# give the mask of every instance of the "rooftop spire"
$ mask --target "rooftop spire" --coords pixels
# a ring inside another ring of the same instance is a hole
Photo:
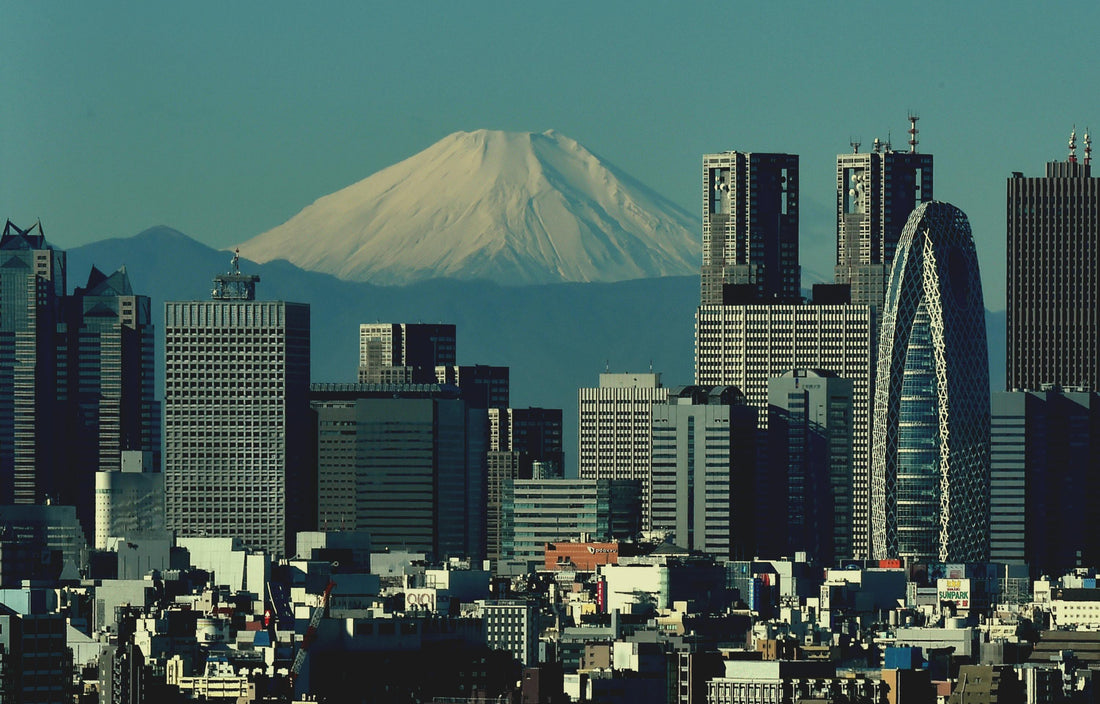
[[[1068,145],[1069,147],[1069,155],[1068,159],[1069,163],[1077,163],[1076,152],[1076,130],[1074,124],[1070,137]]]
[[[1084,165],[1087,166],[1091,164],[1091,138],[1087,126],[1083,137],[1084,145]]]

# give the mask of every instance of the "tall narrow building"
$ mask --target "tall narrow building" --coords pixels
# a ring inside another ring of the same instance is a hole
[[[165,303],[165,348],[164,459],[167,528],[182,537],[235,537],[245,545],[280,557],[291,553],[296,531],[313,528],[315,459],[312,440],[315,427],[309,409],[310,337],[310,310],[308,304],[255,300],[256,275],[241,274],[236,256],[230,273],[215,276],[213,300]]]
[[[638,481],[641,487],[642,529],[650,529],[650,489],[652,469],[651,440],[654,405],[668,400],[668,389],[662,386],[659,373],[602,373],[599,378],[599,387],[579,389],[579,478],[583,480],[611,479]]]
[[[670,389],[667,402],[654,405],[652,438],[651,529],[665,533],[666,540],[690,550],[709,554],[719,560],[752,558],[756,553],[755,529],[761,518],[753,502],[733,499],[752,494],[756,478],[757,410],[746,404],[743,394],[735,387],[709,387],[687,386]]]
[[[800,272],[798,258],[798,155],[730,151],[704,155],[702,167],[703,222],[701,304],[706,305],[733,302],[792,302],[800,299]]]
[[[489,447],[487,455],[487,487],[486,520],[487,558],[495,562],[501,558],[502,542],[501,524],[502,518],[502,494],[505,482],[511,480],[563,478],[562,423],[562,409],[524,408],[489,408]]]
[[[1047,163],[1044,177],[1026,177],[1016,171],[1007,182],[1007,390],[1038,390],[1056,388],[1078,391],[1100,391],[1100,179],[1091,175],[1091,138],[1084,134],[1084,161],[1077,161],[1075,132],[1070,139],[1070,153],[1067,161]]]
[[[771,550],[759,554],[788,555],[806,551],[821,564],[833,564],[836,559],[852,556],[853,498],[853,382],[824,371],[795,369],[768,380],[768,444],[769,472],[757,494],[770,515],[779,517],[774,530],[767,531],[768,540],[760,542]]]
[[[910,116],[910,147],[908,151],[894,151],[889,141],[883,143],[876,138],[869,152],[859,152],[859,142],[852,142],[854,153],[837,155],[837,232],[835,282],[851,286],[851,303],[870,306],[877,312],[883,303],[892,260],[903,228],[910,214],[916,206],[933,198],[933,156],[917,152],[916,116]]]
[[[154,397],[154,330],[149,297],[135,294],[124,266],[109,276],[93,267],[86,286],[77,288],[64,302],[65,334],[65,365],[64,382],[59,389],[59,399],[66,405],[69,424],[64,461],[71,478],[60,502],[74,505],[86,532],[91,535],[94,524],[93,501],[96,471],[120,472],[122,452],[130,451],[149,454],[147,471],[159,471],[160,447],[160,408]]]
[[[898,244],[885,301],[877,359],[872,448],[872,545],[874,558],[907,558],[948,562],[979,562],[988,559],[990,401],[983,296],[976,252],[966,216],[952,205],[934,201],[919,205],[911,215]]]
[[[758,409],[760,430],[768,430],[768,381],[793,369],[812,369],[834,374],[852,382],[852,441],[850,553],[836,556],[842,558],[867,556],[869,552],[870,434],[870,400],[872,384],[872,323],[870,306],[862,305],[809,303],[776,305],[712,305],[699,307],[696,320],[696,383],[702,385],[734,385],[743,392],[748,403]],[[771,462],[763,454],[761,462]]]
[[[0,237],[0,504],[32,504],[55,499],[66,482],[60,466],[62,408],[58,404],[58,363],[60,339],[61,303],[66,291],[66,254],[47,243],[40,223],[22,230],[8,220]]]

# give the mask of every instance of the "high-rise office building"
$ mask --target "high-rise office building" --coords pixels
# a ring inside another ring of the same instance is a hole
[[[703,305],[752,302],[792,302],[800,299],[800,274],[798,258],[798,156],[787,154],[729,152],[704,155],[702,163],[703,223],[701,301]]]
[[[487,558],[496,561],[501,557],[501,517],[503,484],[510,479],[546,479],[563,477],[562,426],[562,409],[524,408],[489,408],[488,412],[489,422],[489,447],[487,455],[487,489],[486,518]]]
[[[166,526],[180,537],[238,537],[244,545],[281,557],[293,549],[294,532],[314,527],[314,429],[309,406],[310,342],[310,310],[307,304],[254,300],[258,276],[241,274],[235,256],[231,273],[216,275],[212,300],[165,303],[165,348],[164,457]]]
[[[318,442],[318,525],[323,531],[352,530],[369,532],[373,548],[421,551],[442,558],[451,556],[481,559],[484,555],[487,435],[484,409],[470,409],[457,388],[435,384],[413,385],[375,384],[313,384],[310,391],[311,405],[317,416]]]
[[[74,504],[88,535],[93,531],[93,492],[98,471],[120,471],[122,452],[150,453],[145,472],[159,471],[160,447],[160,407],[154,397],[154,330],[149,296],[135,295],[125,268],[108,275],[93,267],[85,287],[78,287],[64,302],[66,365],[58,395],[68,408],[69,431],[67,435],[65,461],[70,474],[68,492],[63,492],[61,502]]]
[[[509,480],[504,483],[502,498],[502,559],[522,561],[537,567],[543,565],[546,546],[550,543],[585,537],[596,540],[633,537],[640,529],[640,501],[641,483],[635,480],[583,479]]]
[[[989,515],[989,384],[983,296],[976,252],[966,216],[952,205],[936,201],[920,204],[911,215],[897,247],[884,306],[878,352],[872,447],[872,557],[964,562],[978,562],[988,559]]]
[[[917,153],[916,116],[911,116],[910,147],[908,151],[894,151],[889,141],[882,143],[876,137],[870,151],[860,153],[858,141],[852,143],[854,153],[837,155],[837,230],[835,279],[837,283],[850,285],[852,304],[870,305],[876,312],[883,303],[891,264],[900,235],[909,215],[916,206],[933,198],[933,155]]]
[[[834,374],[852,382],[852,554],[837,557],[860,557],[868,555],[869,546],[870,434],[870,400],[872,352],[870,307],[842,304],[778,305],[711,305],[698,308],[696,324],[696,383],[700,385],[733,385],[742,391],[750,405],[758,408],[761,431],[768,429],[768,381],[793,369],[814,369]],[[763,453],[760,461],[766,466],[767,458]]]
[[[826,371],[795,369],[768,380],[768,463],[765,476],[757,490],[758,501],[772,517],[779,517],[764,533],[768,540],[762,540],[760,554],[784,556],[806,551],[822,564],[831,564],[839,557],[852,556],[853,457],[853,383]]]
[[[375,323],[360,325],[360,344],[358,381],[362,383],[430,384],[436,381],[435,368],[440,365],[454,365],[456,361],[456,329],[454,325],[441,324]]]
[[[1071,137],[1068,161],[1047,163],[1044,177],[1025,177],[1017,171],[1007,180],[1007,390],[1038,390],[1050,388],[1100,392],[1100,204],[1100,178],[1091,176],[1091,140],[1086,132],[1084,160],[1077,162],[1075,133]]]
[[[752,495],[756,478],[757,412],[736,388],[687,386],[670,389],[667,401],[653,405],[652,441],[652,473],[650,495],[651,530],[667,533],[669,541],[688,549],[709,554],[723,560],[745,555],[753,557],[755,529],[760,517],[754,513],[755,503],[750,501],[733,502],[733,494]]]
[[[669,390],[662,386],[659,373],[600,373],[599,387],[579,389],[579,478],[589,480],[604,479],[635,480],[641,483],[642,526],[645,531],[650,528],[651,435],[654,404],[666,402]]]
[[[66,291],[66,254],[46,242],[40,222],[25,230],[7,221],[0,239],[0,504],[32,504],[56,499],[67,483],[61,469],[64,410],[58,400],[58,363],[60,342],[61,303]]]
[[[991,509],[990,526],[990,560],[1003,563],[1031,565],[1033,575],[1060,574],[1075,568],[1096,565],[1100,559],[1100,513],[1094,509],[1095,497],[1100,496],[1100,397],[1097,392],[1019,391],[994,393],[992,399],[990,476]]]

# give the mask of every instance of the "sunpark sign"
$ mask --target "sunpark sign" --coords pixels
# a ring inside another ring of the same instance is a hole
[[[941,602],[952,602],[960,609],[969,609],[971,594],[971,581],[968,579],[938,579],[937,584],[938,600]]]

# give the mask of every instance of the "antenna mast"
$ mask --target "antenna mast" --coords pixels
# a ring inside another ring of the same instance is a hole
[[[919,142],[918,137],[919,131],[917,127],[917,123],[919,116],[911,111],[908,116],[911,126],[908,131],[910,136],[909,139],[910,153],[914,154],[917,153],[917,146]]]

